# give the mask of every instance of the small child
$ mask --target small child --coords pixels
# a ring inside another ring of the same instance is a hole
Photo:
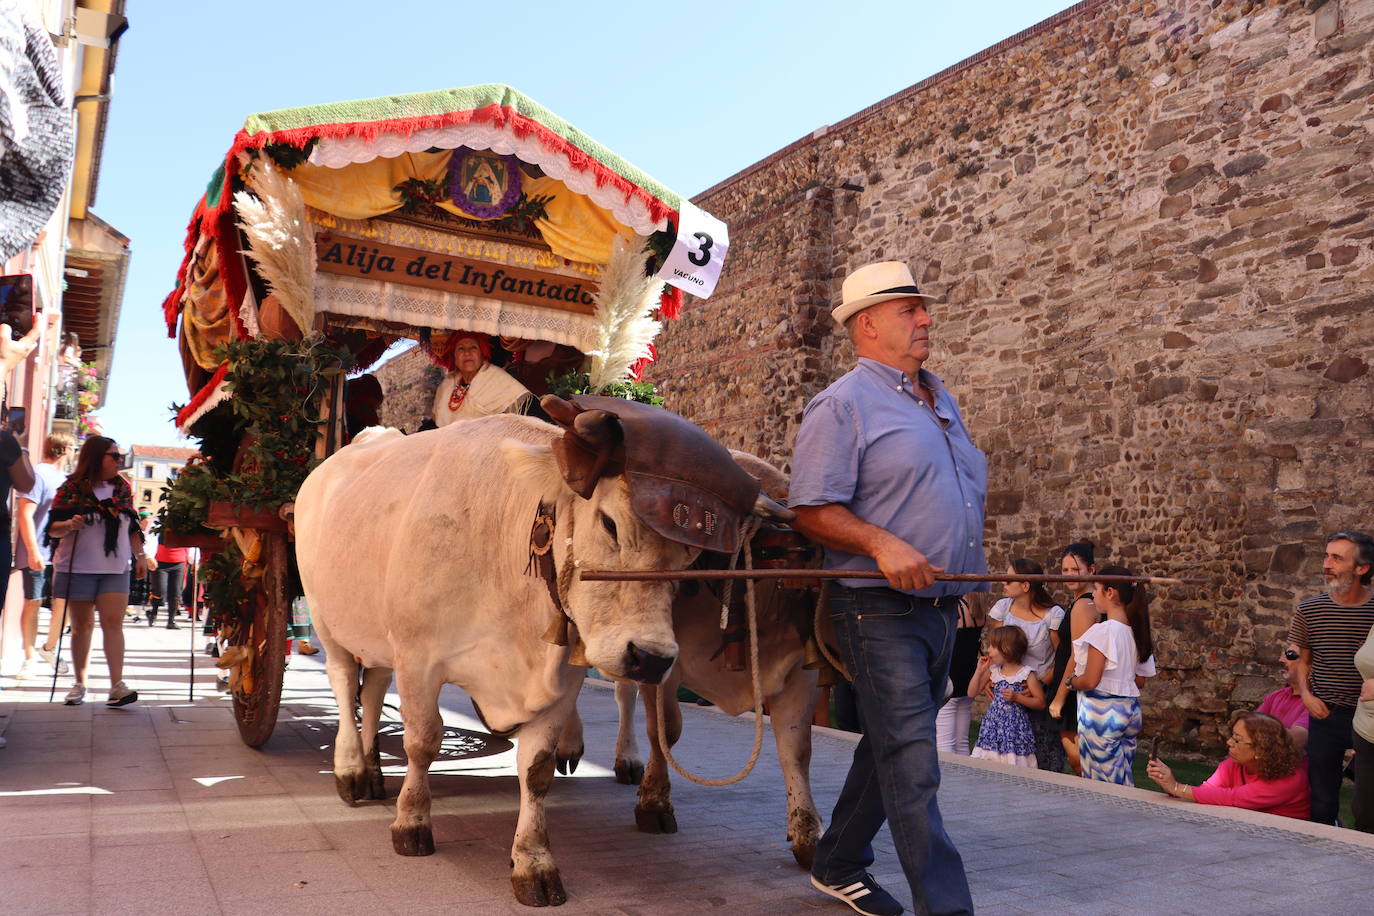
[[[1045,703],[1044,692],[1036,673],[1021,662],[1029,646],[1024,630],[1010,625],[994,628],[988,636],[988,656],[981,657],[968,690],[969,696],[976,696],[986,690],[991,681],[992,700],[983,719],[972,756],[1030,768],[1037,766],[1035,737],[1026,709],[1044,709]]]

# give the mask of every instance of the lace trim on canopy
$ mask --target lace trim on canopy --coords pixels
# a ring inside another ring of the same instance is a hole
[[[320,272],[315,276],[316,311],[392,321],[420,327],[469,330],[494,335],[549,341],[570,346],[585,352],[595,339],[596,332],[592,316],[497,300],[448,291]]]

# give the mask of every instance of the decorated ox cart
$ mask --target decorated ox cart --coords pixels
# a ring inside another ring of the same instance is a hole
[[[203,547],[207,600],[218,621],[225,668],[243,741],[258,747],[272,734],[280,701],[289,609],[301,590],[292,551],[291,501],[308,472],[376,418],[376,402],[351,398],[351,379],[407,339],[452,373],[462,339],[478,335],[491,361],[532,394],[610,393],[648,398],[635,379],[654,355],[652,342],[661,321],[679,315],[683,289],[709,296],[729,244],[724,226],[558,117],[508,86],[483,86],[266,112],[248,117],[191,216],[176,287],[162,305],[169,332],[178,342],[191,400],[175,407],[177,428],[200,441],[201,457],[173,482],[160,524],[164,543]],[[461,403],[469,388],[459,372],[448,404]]]

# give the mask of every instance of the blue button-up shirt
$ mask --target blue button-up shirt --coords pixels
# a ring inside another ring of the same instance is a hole
[[[789,506],[843,505],[859,518],[890,531],[923,553],[932,564],[952,573],[983,574],[988,572],[983,542],[984,504],[987,491],[986,456],[973,444],[954,400],[939,378],[922,368],[920,378],[934,394],[934,410],[916,392],[912,379],[900,370],[861,356],[856,367],[819,394],[807,405],[795,444]],[[825,547],[826,568],[876,571],[874,559]],[[986,585],[939,581],[930,588],[911,593],[933,598],[986,589]],[[884,586],[884,580],[840,579],[848,587]]]

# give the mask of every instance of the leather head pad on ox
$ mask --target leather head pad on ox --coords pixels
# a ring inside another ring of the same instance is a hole
[[[703,549],[731,553],[738,549],[740,522],[754,511],[760,492],[758,483],[734,462],[729,452],[699,427],[676,414],[661,408],[613,397],[578,395],[568,401],[549,395],[541,399],[541,406],[565,431],[553,447],[566,483],[583,498],[589,497],[602,476],[624,476],[630,491],[632,508],[641,521],[665,539]]]

